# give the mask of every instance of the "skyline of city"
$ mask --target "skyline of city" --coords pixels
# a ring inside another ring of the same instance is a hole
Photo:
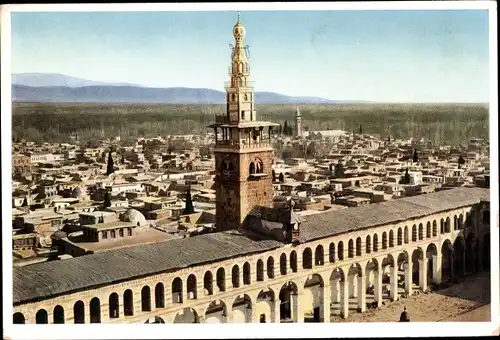
[[[241,19],[247,29],[245,43],[250,46],[250,62],[252,78],[257,80],[256,90],[277,92],[294,96],[316,96],[336,100],[361,100],[383,102],[489,102],[488,10],[406,11],[241,11]],[[12,73],[35,72],[58,73],[95,81],[126,82],[152,87],[189,87],[222,89],[228,71],[231,37],[227,30],[227,25],[234,25],[237,15],[235,11],[221,12],[174,12],[12,13]]]

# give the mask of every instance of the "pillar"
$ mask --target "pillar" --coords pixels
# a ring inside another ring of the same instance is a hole
[[[358,275],[357,279],[358,281],[358,307],[362,313],[366,310],[366,275]]]
[[[227,314],[225,318],[226,319],[226,323],[233,323],[233,314],[232,305],[227,304],[225,300],[224,303],[226,304],[226,308]],[[253,320],[253,315],[254,311],[252,308],[252,318]]]
[[[300,289],[299,287],[296,295],[293,295],[293,302],[292,315],[292,319],[297,323],[303,323],[304,321],[304,315],[301,304],[300,298],[301,294]]]
[[[340,291],[339,287],[340,283],[340,280],[336,279],[334,279],[332,284],[330,290],[331,288],[331,297],[332,303],[339,303],[340,301]]]
[[[357,274],[355,275],[349,276],[349,295],[350,297],[355,298],[357,297],[357,279],[358,275]]]
[[[390,296],[392,301],[397,301],[398,299],[398,268],[396,264],[395,265],[391,266],[390,285]]]
[[[280,323],[280,299],[275,297],[274,302],[274,319],[271,321],[275,323]],[[252,312],[255,308],[256,310],[256,304],[252,304]],[[279,294],[279,291],[278,292]]]
[[[326,281],[323,287],[323,291],[322,298],[320,314],[323,316],[323,322],[325,323],[329,323],[331,318],[330,293],[329,295],[331,289],[330,286],[330,282]]]
[[[404,278],[405,286],[405,291],[408,295],[412,295],[413,291],[412,290],[413,286],[412,277],[412,263],[406,263],[404,264],[405,274],[405,280]]]
[[[380,307],[382,303],[383,296],[382,291],[382,282],[383,272],[381,264],[382,263],[378,263],[378,267],[376,273],[375,272],[374,293],[374,300],[377,304],[378,307]]]
[[[344,280],[340,281],[340,288],[341,286],[340,293],[340,313],[343,318],[347,318],[348,317],[349,297],[349,287],[347,279],[347,274],[344,279]]]
[[[427,289],[427,259],[419,259],[419,286],[422,291],[426,291]]]
[[[436,255],[434,255],[432,256],[433,266],[433,275],[432,273],[433,282],[436,284],[440,284],[442,279],[442,273],[441,269],[442,263],[442,255],[440,254]]]

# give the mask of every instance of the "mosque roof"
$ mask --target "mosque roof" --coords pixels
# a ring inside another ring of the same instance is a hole
[[[280,247],[283,243],[273,240],[251,238],[237,231],[227,231],[168,241],[120,249],[79,257],[65,261],[55,261],[39,263],[24,267],[13,267],[13,304],[42,299],[94,287],[126,281],[132,279],[204,264],[216,262],[240,256],[268,251]],[[415,218],[474,204],[484,201],[489,201],[490,189],[474,188],[458,188],[370,205],[302,217],[293,217],[301,220],[300,241],[304,242],[377,226]],[[288,220],[291,215],[274,218],[279,223]],[[269,214],[266,208],[255,212],[255,216]]]

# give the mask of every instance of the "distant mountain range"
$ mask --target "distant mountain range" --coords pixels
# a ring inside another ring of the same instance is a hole
[[[12,100],[19,102],[55,102],[96,103],[154,103],[177,104],[223,104],[227,101],[225,92],[212,89],[175,87],[163,88],[155,88],[126,83],[110,83],[87,80],[54,73],[24,73],[12,75]],[[344,103],[361,103],[358,101],[338,101],[316,97],[294,97],[272,92],[255,92],[255,104],[295,104]]]

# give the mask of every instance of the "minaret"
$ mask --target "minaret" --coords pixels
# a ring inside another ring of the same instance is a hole
[[[298,107],[297,107],[295,115],[295,136],[300,138],[302,135],[301,119],[301,115]]]
[[[215,145],[214,149],[215,159],[216,211],[216,230],[240,229],[249,211],[257,205],[272,207],[272,163],[273,151],[271,143],[272,127],[280,125],[276,123],[257,121],[252,84],[249,80],[250,70],[248,62],[248,46],[244,46],[245,29],[240,22],[240,17],[238,13],[238,20],[233,29],[235,44],[231,46],[232,51],[230,73],[230,81],[226,83],[227,101],[226,113],[216,116],[214,124],[210,125],[215,131]]]

